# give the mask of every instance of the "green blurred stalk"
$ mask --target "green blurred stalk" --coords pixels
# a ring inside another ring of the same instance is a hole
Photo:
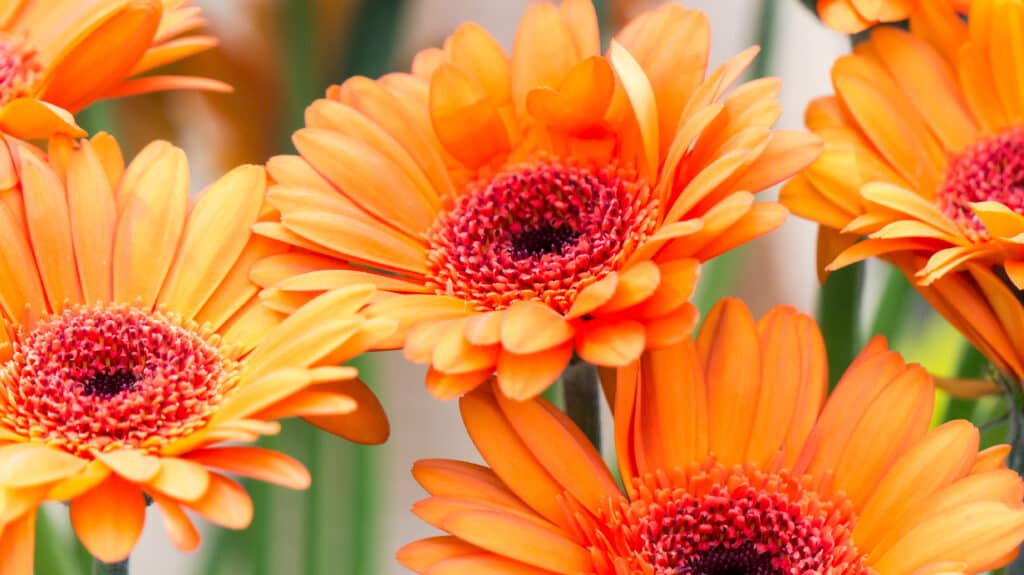
[[[89,572],[92,558],[77,539],[72,531],[57,527],[44,506],[39,510],[36,521],[36,540],[34,558],[34,570],[36,575],[84,575]]]
[[[593,445],[600,451],[601,442],[600,403],[602,394],[597,367],[586,362],[574,356],[572,360],[562,373],[559,379],[563,392],[565,412],[576,424]]]
[[[860,315],[862,286],[863,282],[863,264],[858,263],[833,272],[822,287],[817,310],[818,321],[826,343],[830,378],[830,389],[834,386],[859,351],[862,341],[858,323]]]
[[[105,563],[97,559],[93,563],[92,575],[128,575],[129,571],[128,570],[129,560],[126,560],[115,563]]]
[[[900,338],[910,306],[914,299],[914,289],[900,270],[892,266],[886,266],[884,283],[880,300],[868,334],[869,338],[879,334],[884,335],[892,342]]]
[[[115,106],[115,102],[110,100],[105,100],[94,103],[76,115],[76,122],[91,136],[101,131],[104,131],[116,136],[118,131],[117,126],[117,120]]]

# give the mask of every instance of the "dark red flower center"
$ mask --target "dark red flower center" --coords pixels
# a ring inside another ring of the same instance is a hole
[[[770,554],[758,551],[756,546],[751,543],[745,543],[735,547],[728,547],[720,546],[711,548],[689,561],[676,571],[681,575],[784,575],[784,571],[776,566]]]
[[[750,466],[722,466],[711,459],[700,466],[637,480],[637,498],[612,505],[604,516],[605,525],[592,540],[599,575],[607,575],[601,565],[631,566],[629,573],[652,573],[656,575],[802,575],[808,573],[827,573],[862,575],[870,573],[852,540],[852,532],[855,521],[851,504],[841,495],[824,497],[808,487],[806,480],[785,472],[767,473]],[[608,570],[608,575],[622,571]]]
[[[960,154],[951,158],[945,180],[939,190],[937,199],[940,209],[953,220],[970,236],[976,239],[988,237],[988,233],[970,207],[971,202],[993,201],[1001,203],[1018,214],[1024,215],[1024,128],[1016,128],[972,144]]]
[[[650,198],[649,187],[631,172],[615,168],[591,169],[544,161],[510,168],[487,180],[471,184],[465,194],[437,220],[429,232],[428,279],[438,293],[464,298],[480,310],[502,309],[519,300],[540,300],[560,312],[567,312],[579,290],[622,266],[630,254],[653,232],[656,224],[656,202]]]
[[[0,33],[0,106],[12,100],[31,95],[34,84],[42,72],[42,66],[37,60],[35,51],[26,48],[23,41]]]
[[[0,422],[17,434],[63,448],[80,456],[125,447],[156,451],[160,446],[203,427],[226,395],[233,391],[240,369],[231,352],[221,346],[219,337],[169,314],[145,311],[134,307],[97,305],[72,307],[13,334],[13,357],[0,367]]]

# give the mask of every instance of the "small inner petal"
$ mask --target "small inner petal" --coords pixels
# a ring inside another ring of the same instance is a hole
[[[977,239],[987,239],[989,234],[968,204],[985,201],[993,201],[1001,203],[1018,214],[1024,215],[1024,128],[1015,128],[975,143],[950,160],[945,180],[938,192],[937,203],[944,213],[959,224],[960,228],[970,237]]]
[[[222,346],[218,336],[165,312],[151,312],[128,306],[99,304],[92,306],[75,306],[13,333],[13,357],[0,367],[0,422],[18,434],[58,447],[80,456],[127,447],[156,452],[163,445],[205,426],[220,403],[236,386],[239,368],[232,352]]]
[[[42,72],[42,67],[34,50],[28,49],[23,41],[11,36],[0,33],[0,106],[5,104],[15,99],[32,95],[34,86]]]
[[[579,290],[620,268],[631,254],[656,228],[657,206],[646,183],[637,179],[633,172],[615,167],[592,169],[545,161],[517,166],[472,185],[454,206],[439,218],[429,232],[428,278],[437,293],[464,298],[480,310],[504,309],[519,299],[542,301],[561,313],[568,311]]]

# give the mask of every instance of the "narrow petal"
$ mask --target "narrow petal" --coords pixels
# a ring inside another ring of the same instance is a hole
[[[175,256],[185,221],[189,186],[188,165],[183,151],[175,147],[160,151],[159,156],[148,165],[135,181],[129,180],[127,173],[119,197],[119,219],[114,246],[113,288],[115,300],[131,302],[139,298],[144,306],[153,306]]]
[[[220,475],[211,473],[209,487],[201,498],[196,501],[188,503],[188,507],[215,524],[230,529],[244,529],[250,524],[253,514],[253,508],[252,501],[242,486],[232,480]]]
[[[272,483],[292,489],[304,490],[310,486],[310,474],[300,462],[286,455],[262,448],[237,446],[202,449],[189,453],[186,457],[191,461],[242,476]]]

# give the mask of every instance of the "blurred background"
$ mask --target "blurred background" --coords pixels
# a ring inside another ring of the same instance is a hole
[[[236,164],[264,162],[270,155],[294,152],[289,134],[301,126],[305,106],[351,75],[377,76],[392,70],[406,70],[418,49],[439,44],[461,22],[472,19],[485,27],[508,49],[527,0],[198,0],[210,22],[207,31],[221,40],[220,48],[178,64],[177,72],[209,76],[235,85],[235,94],[164,93],[100,103],[79,118],[88,131],[107,130],[117,135],[129,156],[155,137],[169,140],[185,148],[190,158],[192,188],[197,191]],[[259,484],[249,485],[256,507],[254,524],[243,533],[206,529],[201,549],[193,555],[180,554],[165,537],[157,515],[151,515],[141,543],[132,557],[131,573],[152,575],[207,574],[397,575],[405,572],[392,558],[401,544],[436,533],[408,511],[424,494],[408,473],[415,459],[440,457],[479,460],[460,424],[456,402],[437,402],[423,389],[424,368],[407,363],[399,353],[383,353],[361,359],[360,368],[385,405],[392,422],[392,439],[382,447],[355,446],[293,421],[270,444],[302,460],[314,474],[313,489],[301,494]],[[833,275],[822,292],[815,273],[815,227],[794,217],[780,230],[705,266],[697,296],[702,311],[723,295],[742,296],[759,315],[775,304],[791,304],[811,314],[820,308],[834,377],[872,333],[886,333],[896,348],[939,375],[978,374],[981,363],[949,326],[932,314],[900,276],[881,266],[859,267]],[[784,77],[782,128],[800,128],[806,102],[830,91],[829,70],[833,59],[849,50],[849,39],[824,28],[798,0],[688,0],[684,4],[705,10],[712,22],[712,68],[752,43],[764,48],[752,74]],[[69,534],[66,509],[55,505],[40,526],[36,572],[43,575],[87,574],[88,558]],[[606,41],[629,18],[658,2],[639,0],[603,0],[596,3]],[[940,397],[937,419],[965,414],[982,423],[995,419],[996,401],[967,402]],[[1002,433],[995,427],[988,442]]]

